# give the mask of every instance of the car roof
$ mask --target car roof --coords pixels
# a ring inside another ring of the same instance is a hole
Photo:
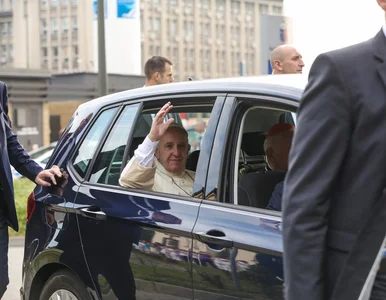
[[[248,93],[272,95],[273,96],[290,98],[298,101],[307,83],[307,77],[302,74],[285,75],[271,75],[244,77],[200,80],[201,81],[187,81],[170,84],[165,84],[147,87],[142,87],[108,95],[87,102],[79,106],[80,110],[97,111],[100,107],[133,99],[167,95],[194,93]]]

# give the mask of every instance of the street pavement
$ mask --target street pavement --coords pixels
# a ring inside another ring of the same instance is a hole
[[[24,252],[24,237],[20,238],[19,237],[15,238],[10,238],[9,257],[9,275],[10,283],[5,294],[1,300],[20,300],[20,289],[22,282],[22,264]]]

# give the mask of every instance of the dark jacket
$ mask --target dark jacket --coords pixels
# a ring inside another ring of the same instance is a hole
[[[362,43],[320,55],[314,62],[309,75],[309,81],[300,103],[296,129],[290,154],[290,162],[283,193],[283,221],[285,297],[289,300],[307,299],[318,300],[333,299],[346,300],[357,299],[386,233],[386,218],[380,218],[375,222],[377,217],[384,215],[386,200],[383,193],[386,185],[386,39],[382,29],[374,38]]]
[[[2,209],[8,224],[15,230],[18,231],[18,224],[14,200],[13,182],[10,164],[21,174],[33,181],[42,169],[38,164],[33,161],[19,142],[16,135],[12,131],[9,121],[8,114],[8,98],[6,85],[2,82],[0,82],[0,99],[1,103],[0,108],[0,177],[0,181],[2,188],[2,196],[0,197],[0,201],[3,201],[2,205]]]
[[[267,209],[278,211],[281,211],[282,209],[282,198],[284,186],[284,182],[281,182],[277,184],[276,185],[268,204]]]

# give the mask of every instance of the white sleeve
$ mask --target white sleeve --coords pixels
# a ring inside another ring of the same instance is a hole
[[[142,144],[140,144],[134,153],[134,157],[137,163],[142,166],[147,168],[151,168],[153,166],[154,154],[159,142],[159,141],[152,142],[148,137],[147,135],[146,137]]]

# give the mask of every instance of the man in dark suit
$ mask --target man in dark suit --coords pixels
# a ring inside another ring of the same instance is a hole
[[[386,231],[386,71],[386,24],[375,37],[365,42],[342,49],[322,54],[316,58],[309,75],[309,81],[300,104],[296,129],[290,155],[289,169],[285,181],[283,200],[283,227],[285,296],[287,300],[310,299],[314,300],[335,299],[343,300],[368,299],[363,297],[364,287],[371,290],[371,299],[386,299],[386,278],[384,274],[376,273],[380,263],[375,260],[382,249]],[[370,270],[376,274],[375,284],[368,287]],[[386,0],[378,0],[378,4],[386,11]]]
[[[7,86],[2,82],[0,82],[0,175],[0,299],[1,299],[9,282],[8,275],[8,226],[12,227],[16,231],[18,231],[18,224],[14,200],[13,182],[10,165],[12,164],[18,172],[37,184],[44,186],[51,186],[51,184],[56,184],[55,176],[61,177],[61,173],[58,167],[54,166],[48,170],[44,170],[35,162],[31,159],[19,142],[16,135],[11,130],[8,114],[8,105]]]

